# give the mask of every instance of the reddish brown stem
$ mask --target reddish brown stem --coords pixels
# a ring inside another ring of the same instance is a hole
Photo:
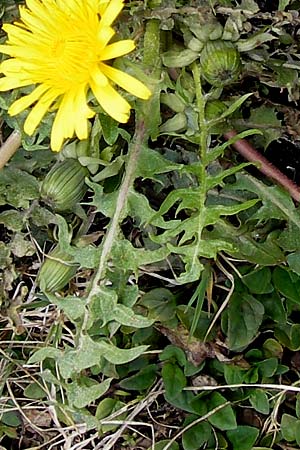
[[[259,162],[260,164],[258,168],[262,173],[271,178],[286,189],[290,194],[293,199],[298,202],[300,201],[300,187],[298,186],[262,155],[247,141],[244,139],[239,139],[231,145],[246,159],[251,162]],[[230,130],[223,135],[228,140],[232,138],[238,134],[235,130]]]

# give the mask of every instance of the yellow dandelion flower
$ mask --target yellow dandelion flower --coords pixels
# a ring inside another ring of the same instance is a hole
[[[15,101],[10,107],[8,113],[13,116],[32,106],[24,125],[24,130],[28,135],[32,135],[44,116],[50,108],[56,111],[51,133],[51,148],[55,151],[59,151],[65,139],[73,137],[75,133],[79,139],[86,139],[88,135],[88,120],[96,113],[87,105],[87,94],[90,89],[105,112],[119,122],[124,123],[128,120],[131,106],[115,89],[114,84],[141,99],[148,99],[151,93],[145,85],[130,75],[107,64],[107,61],[127,54],[135,48],[133,40],[125,40],[109,43],[115,33],[111,25],[124,7],[124,0],[26,0],[26,6],[20,6],[20,20],[12,24],[6,24],[2,27],[8,36],[6,43],[0,46],[0,52],[11,56],[0,64],[0,72],[4,75],[0,80],[0,92],[26,86],[34,85],[32,92]]]

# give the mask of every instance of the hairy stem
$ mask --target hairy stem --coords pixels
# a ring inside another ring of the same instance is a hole
[[[199,197],[199,211],[204,210],[207,193],[207,175],[206,171],[207,167],[207,151],[209,131],[205,118],[205,101],[202,90],[201,81],[201,77],[199,65],[195,62],[192,66],[192,71],[194,80],[196,97],[196,104],[198,111],[198,120],[200,136],[199,142],[200,164],[200,168],[198,176],[200,188]],[[201,244],[201,239],[204,226],[204,214],[199,214],[197,235],[197,247],[193,257],[193,263],[198,258],[199,248]]]
[[[144,123],[140,121],[136,126],[136,132],[129,150],[129,157],[127,161],[125,174],[121,185],[119,191],[114,214],[110,222],[107,233],[104,239],[102,247],[102,251],[100,256],[98,268],[94,275],[89,293],[87,299],[87,305],[89,304],[92,298],[98,291],[98,287],[105,278],[108,266],[107,264],[114,243],[119,232],[119,225],[123,217],[123,213],[127,202],[128,194],[130,188],[134,180],[134,176],[140,151],[145,137],[145,130]],[[87,311],[82,328],[84,330],[87,324],[88,316],[88,309],[85,310]]]
[[[300,201],[300,187],[298,186],[291,180],[269,161],[254,148],[249,142],[244,139],[240,139],[231,145],[248,161],[259,163],[258,169],[265,175],[271,178],[286,189],[290,194],[293,199],[298,202]],[[232,138],[238,134],[235,130],[230,130],[223,135],[228,140]]]

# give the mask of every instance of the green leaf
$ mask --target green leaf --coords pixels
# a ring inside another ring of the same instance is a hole
[[[151,236],[153,241],[162,244],[172,242],[176,239],[179,240],[177,246],[170,244],[166,245],[171,252],[180,255],[185,265],[185,272],[177,279],[181,284],[198,280],[203,267],[199,260],[200,257],[210,258],[215,259],[219,251],[233,251],[233,246],[229,243],[220,239],[201,239],[202,230],[209,225],[213,225],[219,220],[222,215],[234,215],[254,205],[257,200],[251,200],[243,203],[226,206],[213,206],[203,207],[201,210],[191,214],[188,218],[175,225],[158,236]],[[198,209],[200,191],[198,187],[193,189],[178,189],[170,193],[162,204],[159,211],[154,215],[153,220],[159,216],[164,214],[178,202],[177,213],[183,209]]]
[[[187,306],[187,310],[193,303],[193,299],[197,299],[197,305],[196,303],[195,313],[190,329],[190,336],[193,336],[196,330],[201,314],[205,296],[208,285],[211,279],[211,274],[212,276],[211,270],[209,265],[206,265],[202,273],[201,280],[192,298],[189,302]]]
[[[169,255],[169,250],[165,247],[161,247],[157,249],[153,250],[147,250],[144,248],[135,248],[129,241],[124,239],[122,241],[121,239],[116,241],[112,249],[112,256],[115,266],[123,270],[128,270],[136,273],[140,267],[162,261]]]
[[[197,408],[193,405],[193,401],[195,397],[193,393],[189,391],[183,391],[174,397],[169,396],[168,393],[165,393],[165,397],[166,401],[178,409],[184,411],[194,414],[198,414]]]
[[[103,341],[99,342],[99,347],[102,351],[103,357],[113,364],[124,364],[135,359],[145,352],[148,348],[147,344],[134,347],[127,349],[122,349]]]
[[[50,223],[51,224],[56,224],[57,222],[55,214],[54,214],[47,209],[42,207],[38,204],[32,204],[31,207],[30,220],[31,218],[32,223],[38,227],[48,227]]]
[[[270,407],[268,398],[265,392],[259,389],[253,389],[255,390],[251,390],[249,399],[250,403],[255,410],[263,414],[269,414]]]
[[[227,251],[232,255],[240,259],[244,259],[252,263],[262,265],[274,265],[285,261],[285,255],[279,247],[278,244],[268,237],[264,242],[256,242],[249,232],[245,231],[244,227],[238,228],[223,220],[219,220],[217,224],[214,225],[214,229],[210,231],[205,230],[204,237],[211,239],[214,239],[220,236],[230,244],[231,242],[232,248]]]
[[[119,126],[118,122],[117,122],[108,115],[104,114],[99,114],[99,118],[103,134],[104,139],[108,145],[114,145],[119,135]]]
[[[292,253],[287,256],[287,261],[289,266],[296,274],[300,276],[300,251],[299,251]]]
[[[85,298],[75,297],[71,296],[61,297],[56,296],[50,293],[45,294],[51,303],[56,305],[63,311],[64,311],[67,316],[71,321],[75,321],[84,316],[86,302]]]
[[[243,383],[244,379],[245,372],[246,370],[236,365],[235,365],[228,364],[224,365],[224,376],[227,384],[239,384]]]
[[[262,322],[264,312],[264,308],[262,304],[249,294],[242,294],[235,292],[232,296],[228,308],[228,345],[230,349],[235,351],[241,349],[249,344],[255,337]]]
[[[77,380],[66,385],[66,390],[70,404],[77,408],[83,408],[93,402],[104,394],[109,388],[112,378],[109,378],[100,383],[98,383],[91,379],[86,377],[82,377]]]
[[[192,402],[195,397],[193,393],[189,391],[184,391],[183,388],[186,387],[187,381],[183,371],[179,368],[177,364],[165,363],[162,369],[162,377],[164,382],[165,390],[165,398],[167,402],[179,409],[192,413],[198,413],[193,406]]]
[[[298,420],[300,416],[300,394],[297,394],[296,397],[296,413]]]
[[[129,214],[140,221],[142,224],[150,222],[154,225],[163,228],[169,228],[174,224],[179,222],[177,220],[173,221],[167,222],[161,216],[152,221],[153,215],[157,212],[150,206],[148,198],[140,193],[139,193],[132,189],[130,189],[128,195],[128,202],[127,206]]]
[[[280,345],[278,341],[272,338],[268,338],[263,344],[263,348],[264,356],[267,357],[275,357],[281,359],[283,353],[283,349],[281,345]]]
[[[148,450],[163,450],[170,441],[170,440],[166,439],[168,440],[163,440],[156,443],[155,442],[154,449],[152,446],[147,449]],[[173,442],[168,448],[168,450],[179,450],[179,445],[175,442]]]
[[[293,324],[291,327],[290,337],[291,343],[291,349],[296,351],[299,350],[300,346],[300,324]]]
[[[21,419],[18,414],[17,411],[8,411],[1,414],[1,422],[8,426],[13,427],[19,427],[22,423]]]
[[[175,397],[182,392],[183,388],[186,387],[187,381],[185,376],[182,370],[175,364],[165,363],[162,369],[162,375],[167,396],[172,398]]]
[[[243,163],[228,169],[223,169],[219,172],[213,176],[211,176],[207,177],[207,187],[208,189],[212,189],[217,186],[221,184],[225,178],[235,174],[244,168],[250,166],[248,165],[252,165],[252,163]]]
[[[239,173],[236,176],[237,181],[234,185],[230,186],[235,189],[245,189],[258,195],[258,197],[262,199],[263,203],[269,205],[269,208],[273,208],[277,217],[285,218],[291,224],[300,232],[300,214],[298,210],[297,211],[289,193],[278,186],[268,186],[249,174]],[[260,209],[257,213],[257,217],[260,217]]]
[[[206,422],[202,422],[197,424],[196,424],[190,428],[186,431],[184,433],[182,437],[182,443],[184,450],[197,450],[203,447],[207,442],[210,438],[212,434],[212,427]]]
[[[239,39],[237,43],[237,48],[239,52],[248,52],[259,46],[264,42],[268,42],[277,38],[270,33],[268,32],[257,32],[259,33],[255,33],[246,39]],[[257,8],[257,3],[252,0],[243,0],[241,6],[241,8],[249,9],[243,5],[249,4],[255,4],[256,8],[259,10],[258,6]],[[264,123],[263,121],[260,123]]]
[[[119,156],[111,162],[95,175],[93,176],[92,180],[94,183],[98,183],[106,179],[114,176],[118,174],[124,164],[124,156]]]
[[[139,304],[145,307],[149,310],[149,317],[157,321],[163,322],[167,322],[175,317],[176,305],[176,301],[173,293],[165,288],[156,288],[149,291],[143,295],[139,302]]]
[[[35,177],[31,175],[24,171],[9,166],[1,169],[0,174],[0,205],[8,204],[17,208],[23,208],[25,209],[29,207],[30,201],[39,198],[39,184]]]
[[[251,293],[256,294],[268,294],[273,291],[273,287],[271,283],[271,270],[266,267],[255,269],[255,270],[242,277],[242,281],[248,288]]]
[[[288,221],[287,226],[281,233],[277,240],[278,244],[279,245],[286,251],[292,251],[290,252],[296,251],[299,249],[300,245],[300,239],[299,228],[298,224],[293,223],[295,222]],[[297,209],[297,213],[299,216],[299,212]]]
[[[144,223],[149,222],[156,212],[150,205],[148,199],[143,194],[136,192],[133,188],[129,188],[126,207],[124,211],[124,216],[129,215],[134,218],[140,223]],[[87,183],[94,192],[94,196],[92,202],[88,204],[91,206],[95,206],[98,212],[100,212],[107,217],[112,218],[115,212],[117,196],[119,192],[115,191],[111,193],[104,193],[103,187],[97,183],[93,183],[87,180]],[[179,222],[176,220],[167,222],[161,217],[157,217],[152,221],[153,225],[165,228],[170,227]]]
[[[130,377],[122,379],[119,384],[121,388],[128,390],[135,390],[140,392],[151,387],[154,382],[155,382],[156,378],[157,366],[154,364],[150,364],[142,369],[137,373]]]
[[[248,93],[243,95],[233,102],[228,108],[220,117],[221,118],[225,118],[229,116],[234,113],[237,109],[239,109],[242,104],[251,96],[254,94],[252,93]]]
[[[281,131],[282,125],[281,121],[277,117],[277,113],[275,109],[264,105],[257,108],[251,108],[251,111],[249,119],[248,118],[246,122],[249,127],[254,128],[263,124],[263,128],[261,128],[262,134],[254,138],[254,145],[259,148],[261,147],[266,149],[271,142],[278,139],[281,135]],[[264,34],[259,33],[256,37],[261,44],[260,38],[264,36]],[[274,37],[265,32],[266,37],[273,39]]]
[[[269,358],[258,363],[257,366],[259,370],[259,372],[262,377],[269,378],[273,376],[276,372],[278,365],[278,359],[274,357],[270,358]]]
[[[189,49],[185,49],[180,51],[172,50],[171,50],[163,54],[162,57],[163,62],[166,67],[176,67],[176,68],[188,66],[189,65],[196,60],[199,56],[198,52],[195,52]]]
[[[107,397],[102,400],[99,403],[96,410],[95,416],[100,423],[101,426],[99,430],[103,433],[116,429],[119,426],[115,424],[102,424],[102,419],[105,419],[112,414],[114,414],[114,420],[122,420],[126,419],[127,413],[123,411],[118,413],[118,411],[122,409],[126,404],[116,399],[109,397]]]
[[[44,388],[39,384],[35,382],[34,382],[30,384],[24,389],[24,393],[25,397],[32,399],[42,399],[46,397],[46,393]]]
[[[60,248],[62,249],[72,257],[74,263],[78,263],[81,267],[88,268],[94,268],[98,266],[99,260],[100,251],[101,251],[100,247],[95,247],[91,245],[80,247],[71,246],[71,240],[72,238],[68,224],[64,217],[56,214],[56,218],[59,229],[58,234]]]
[[[216,412],[207,419],[212,425],[221,430],[234,430],[237,426],[235,415],[233,410],[231,406],[228,405]],[[207,402],[208,411],[212,411],[215,408],[223,404],[226,404],[227,402],[226,398],[222,396],[219,392],[213,392]]]
[[[95,416],[98,420],[100,420],[107,417],[108,416],[113,412],[114,412],[116,406],[119,401],[117,399],[109,397],[107,397],[102,400],[98,404]]]
[[[247,130],[240,133],[239,133],[227,141],[220,145],[215,146],[214,148],[209,150],[208,153],[207,158],[208,162],[212,162],[216,160],[219,156],[223,155],[225,151],[229,146],[233,144],[238,140],[251,136],[255,134],[260,134],[261,132],[260,130],[256,129],[250,129],[252,130]],[[218,118],[219,122],[220,118]]]
[[[180,366],[184,367],[185,366],[187,361],[186,358],[184,351],[180,348],[175,346],[176,345],[167,345],[159,356],[160,361],[163,361],[170,360],[170,362],[177,362]]]
[[[141,152],[137,163],[136,172],[136,177],[140,177],[143,179],[147,179],[158,180],[157,175],[169,172],[175,170],[179,171],[183,169],[185,165],[176,163],[165,158],[158,152],[144,145],[141,148]]]
[[[275,291],[270,294],[262,295],[258,298],[264,307],[265,311],[265,315],[269,317],[276,322],[281,323],[286,323],[287,319],[287,315],[283,305],[283,301],[282,298],[277,291]]]
[[[2,224],[7,228],[12,231],[21,231],[24,225],[24,216],[20,211],[14,210],[9,210],[7,211],[3,211],[0,215],[0,224]]]
[[[259,434],[259,429],[249,426],[238,426],[236,429],[228,431],[227,434],[228,438],[232,444],[234,450],[251,450]]]
[[[13,427],[7,426],[0,422],[0,434],[2,438],[6,436],[11,439],[14,440],[18,439],[19,434],[18,433],[16,429],[16,427]],[[4,447],[0,448],[0,450],[6,450]]]
[[[300,279],[294,282],[289,272],[285,269],[280,267],[276,267],[273,272],[273,276],[272,276],[275,288],[283,295],[290,300],[296,304],[300,304]]]
[[[281,420],[281,431],[284,439],[288,442],[292,442],[296,440],[296,432],[297,428],[299,428],[300,421],[295,417],[288,414],[284,413]]]
[[[99,344],[95,342],[88,336],[82,336],[80,345],[77,349],[73,350],[68,349],[59,357],[58,364],[62,377],[66,379],[70,378],[74,375],[79,373],[83,370],[99,364],[102,356],[103,356],[103,351],[100,351]]]
[[[35,254],[36,253],[36,249],[32,242],[27,239],[26,238],[24,234],[16,232],[12,240],[10,245],[11,251],[16,258],[21,258],[27,256],[31,256]]]
[[[132,309],[122,304],[117,303],[118,299],[117,294],[115,291],[104,286],[100,286],[92,297],[90,304],[91,320],[96,321],[102,319],[102,326],[106,325],[108,322],[113,321],[123,325],[138,328],[144,328],[153,324],[153,321],[143,316],[134,313]]]
[[[43,362],[46,358],[59,359],[62,353],[59,349],[52,347],[46,347],[38,350],[29,358],[28,363],[29,364],[34,364],[39,362]]]
[[[279,0],[278,10],[280,11],[284,11],[287,6],[289,5],[291,0]]]
[[[121,349],[109,343],[102,341],[97,342],[92,340],[88,335],[80,336],[80,344],[77,349],[65,351],[59,358],[58,363],[61,374],[65,379],[69,378],[74,374],[80,373],[84,369],[99,365],[102,357],[114,364],[123,364],[131,361],[142,354],[148,347],[146,346],[140,346],[129,349]]]

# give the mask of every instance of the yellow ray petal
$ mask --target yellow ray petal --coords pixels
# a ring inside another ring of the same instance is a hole
[[[49,91],[42,97],[40,99],[30,112],[27,117],[24,124],[24,130],[28,135],[32,135],[41,121],[42,119],[49,109],[51,105],[57,97],[58,93],[53,90]]]
[[[54,120],[51,133],[51,146],[52,150],[56,151],[60,150],[64,140],[65,139],[74,135],[75,127],[75,116],[73,110],[74,100],[74,92],[70,92],[64,96],[59,107]]]
[[[95,84],[99,86],[104,87],[108,85],[108,80],[106,76],[96,67],[90,74],[91,78]]]
[[[23,22],[26,26],[26,27],[31,29],[33,32],[41,34],[49,37],[52,34],[51,31],[45,22],[40,20],[39,16],[35,16],[28,11],[28,9],[24,8],[20,8],[20,15]]]
[[[33,82],[26,80],[21,80],[17,78],[9,77],[2,77],[4,78],[0,78],[0,91],[5,91],[21,87],[30,85]]]
[[[75,130],[76,134],[79,139],[86,139],[88,136],[88,119],[94,116],[95,112],[91,110],[88,106],[86,102],[86,96],[85,89],[84,87],[79,91],[74,99],[74,113],[76,113],[75,126]]]
[[[32,12],[36,14],[36,16],[42,17],[45,12],[45,8],[44,8],[43,4],[40,3],[40,1],[34,0],[26,0],[26,4],[28,9],[32,11]]]
[[[7,33],[9,37],[9,41],[7,42],[10,44],[17,44],[21,42],[24,42],[32,37],[31,33],[26,29],[22,28],[18,25],[14,24],[4,24],[3,26],[3,30]]]
[[[106,46],[101,53],[100,59],[103,61],[110,60],[129,53],[135,48],[135,44],[133,40],[123,40],[111,44]]]
[[[55,117],[51,132],[51,137],[50,142],[51,148],[52,150],[57,152],[61,149],[63,142],[65,138],[63,130],[63,124],[61,114],[58,112]]]
[[[111,0],[106,7],[103,14],[101,18],[101,23],[105,26],[111,26],[111,25],[122,10],[124,6],[123,0]]]
[[[14,59],[5,59],[0,65],[0,72],[5,73],[6,75],[14,73],[14,77],[15,75],[20,73],[23,67],[23,65],[20,60]]]
[[[7,55],[11,55],[11,46],[6,44],[0,44],[0,53],[6,54]]]
[[[19,114],[22,111],[26,109],[40,98],[49,88],[48,86],[42,84],[37,87],[29,94],[22,97],[14,102],[10,107],[8,111],[8,113],[12,116]]]
[[[104,13],[106,8],[107,8],[109,1],[110,0],[100,0],[98,8],[98,10],[101,15],[101,17]]]
[[[124,72],[102,63],[99,66],[102,72],[110,79],[125,90],[138,97],[147,100],[151,95],[151,91],[142,83],[140,81]]]
[[[63,129],[63,133],[65,138],[72,137],[74,133],[74,127],[75,129],[74,122],[74,91],[68,91],[63,97],[60,105],[58,111],[61,117],[61,125]]]
[[[128,121],[130,113],[130,105],[112,86],[108,85],[104,88],[99,86],[92,82],[91,85],[92,90],[99,103],[106,113],[117,121],[121,123],[125,123]]]
[[[111,27],[103,27],[100,22],[97,33],[98,49],[98,54],[100,55],[107,44],[112,38],[114,36],[115,32]]]

